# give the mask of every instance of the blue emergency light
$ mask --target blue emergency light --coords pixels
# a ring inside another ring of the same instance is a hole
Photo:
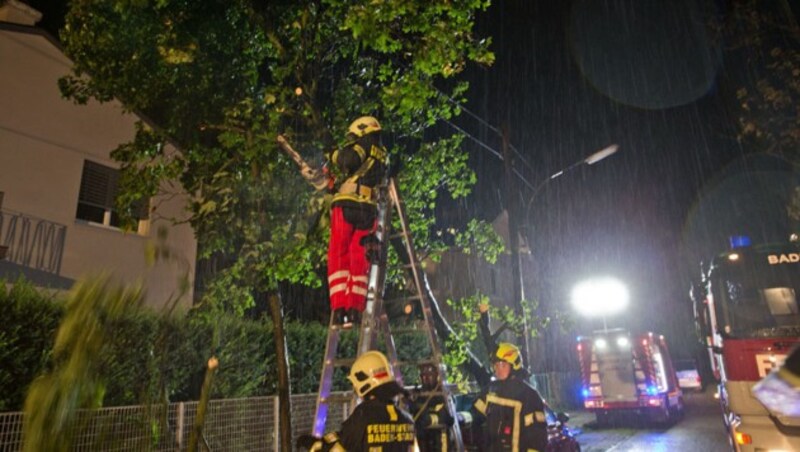
[[[589,390],[587,388],[583,388],[582,390],[582,394],[584,398],[588,397],[589,395]]]
[[[658,393],[658,388],[655,386],[647,386],[646,391],[647,394],[652,396],[653,395],[657,395]]]
[[[742,235],[740,236],[729,236],[729,244],[731,249],[735,249],[740,248],[747,247],[751,246],[751,239],[747,236]]]

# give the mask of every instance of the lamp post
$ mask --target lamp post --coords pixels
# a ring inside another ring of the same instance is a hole
[[[618,313],[627,307],[629,299],[628,291],[624,284],[613,278],[605,277],[587,280],[576,285],[572,291],[571,304],[580,314],[586,317],[601,317],[603,322],[603,330],[607,332],[606,316]]]
[[[528,334],[528,325],[522,309],[521,303],[525,296],[519,251],[518,225],[516,215],[513,210],[507,208],[509,235],[509,245],[511,254],[512,270],[512,293],[515,311],[522,321],[522,332],[516,336],[526,366],[529,359]],[[537,185],[525,205],[525,221],[529,222],[530,207],[533,201],[544,186],[551,181],[572,170],[583,165],[591,165],[600,161],[617,152],[620,147],[616,144],[612,144],[556,172]],[[511,200],[513,195],[516,191],[511,183],[514,179],[512,173],[512,156],[509,151],[507,135],[505,129],[502,136],[505,161],[507,195],[509,205],[514,205]],[[527,241],[531,243],[530,233]]]

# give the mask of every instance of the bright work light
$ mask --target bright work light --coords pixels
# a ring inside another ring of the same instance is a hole
[[[604,316],[617,313],[621,311],[627,306],[629,299],[628,291],[624,285],[616,279],[610,278],[600,278],[585,281],[577,285],[573,290],[571,302],[574,308],[581,314],[588,317],[593,317]]]

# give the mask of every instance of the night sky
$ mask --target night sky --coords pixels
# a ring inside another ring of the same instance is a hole
[[[532,252],[542,274],[524,276],[536,278],[541,291],[535,297],[555,311],[570,312],[570,291],[577,282],[593,276],[614,276],[628,286],[631,300],[629,311],[608,319],[608,326],[662,332],[673,344],[674,354],[690,356],[694,337],[688,293],[691,278],[699,279],[700,262],[726,249],[728,236],[747,233],[755,242],[787,239],[790,228],[785,213],[786,196],[798,178],[789,171],[787,164],[774,158],[753,155],[738,142],[736,89],[759,75],[762,69],[747,66],[741,56],[726,50],[708,34],[706,25],[711,17],[726,12],[716,2],[680,0],[579,0],[571,1],[499,1],[481,19],[481,27],[493,36],[497,62],[491,69],[473,69],[469,76],[472,82],[467,109],[491,125],[508,127],[511,142],[525,159],[514,165],[534,187],[553,173],[612,143],[620,144],[620,152],[592,166],[585,165],[546,184],[533,201],[529,219],[521,226],[533,229]],[[476,215],[491,219],[503,202],[503,167],[498,158],[476,145],[468,144],[483,176],[474,197],[462,204],[464,217]],[[475,118],[464,114],[454,122],[495,149],[501,149],[501,141]],[[577,327],[564,336],[571,338],[603,326],[599,321],[588,322],[576,317]],[[522,187],[520,196],[527,201],[533,190]]]
[[[511,143],[525,159],[514,164],[530,185],[537,185],[549,175],[614,142],[621,151],[596,165],[582,167],[546,184],[538,193],[523,227],[533,231],[532,252],[542,272],[535,277],[541,290],[535,297],[552,310],[571,312],[568,301],[571,288],[584,278],[603,275],[616,277],[629,286],[632,307],[625,313],[608,319],[609,325],[665,333],[678,355],[689,355],[693,337],[688,296],[690,278],[699,276],[699,264],[725,248],[728,235],[750,234],[754,242],[785,239],[790,229],[783,206],[792,183],[798,180],[781,161],[751,154],[737,142],[735,89],[757,77],[762,69],[752,67],[707,34],[707,19],[725,13],[722,0],[498,0],[479,19],[480,34],[493,36],[496,64],[490,68],[470,68],[466,76],[472,84],[466,108],[481,120],[464,114],[454,123],[499,151],[502,143],[480,121],[508,128]],[[463,203],[452,220],[463,221],[475,216],[492,221],[504,201],[503,166],[496,156],[467,140],[475,168],[481,168],[476,193]],[[61,24],[65,1],[33,0],[28,3],[46,13],[41,25],[53,33]],[[577,319],[577,327],[563,336],[573,338],[601,325]],[[532,190],[522,187],[521,195],[527,202]],[[797,1],[773,5],[789,5],[798,12]]]

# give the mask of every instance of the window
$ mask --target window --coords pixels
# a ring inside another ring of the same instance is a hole
[[[115,227],[121,227],[121,222],[115,204],[115,199],[118,191],[119,173],[117,169],[86,160],[83,169],[77,209],[76,218],[92,223]],[[142,235],[146,235],[149,226],[146,202],[142,202],[137,208],[134,216],[138,221],[137,232]]]

